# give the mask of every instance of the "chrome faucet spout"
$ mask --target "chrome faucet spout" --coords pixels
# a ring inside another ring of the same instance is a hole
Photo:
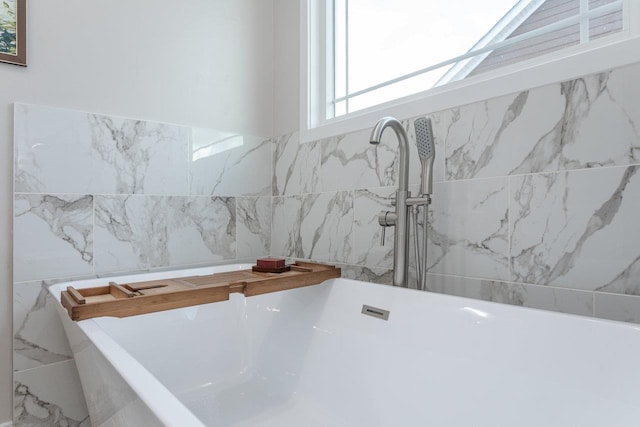
[[[383,117],[374,127],[370,139],[370,144],[379,145],[384,130],[389,127],[394,131],[397,137],[399,145],[399,167],[398,190],[396,193],[395,208],[395,212],[393,216],[386,215],[393,212],[383,212],[384,215],[378,217],[380,225],[384,227],[391,226],[395,226],[394,247],[394,261],[393,282],[394,286],[408,287],[409,231],[409,212],[407,200],[410,196],[408,188],[409,176],[409,149],[408,138],[405,130],[401,123],[396,119],[392,117]]]
[[[381,140],[382,134],[387,127],[390,127],[395,133],[397,137],[399,145],[399,168],[398,191],[408,191],[409,173],[409,147],[408,138],[404,128],[400,121],[392,117],[384,117],[377,122],[372,131],[370,139],[370,144],[378,145]]]

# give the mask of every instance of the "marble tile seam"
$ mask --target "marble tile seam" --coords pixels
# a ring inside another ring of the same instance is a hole
[[[594,295],[594,297],[599,295],[612,296],[623,297],[627,297],[631,299],[640,299],[640,295],[629,294],[625,293],[611,292],[606,292],[594,290],[595,291],[585,291],[588,292],[592,292]]]
[[[206,195],[198,194],[158,194],[136,193],[102,193],[80,192],[14,192],[13,195],[63,195],[78,196],[80,195],[87,196],[85,195],[111,197],[128,197],[130,196],[137,197],[200,197],[205,198],[209,197],[230,198],[247,198],[270,197],[274,197],[269,195],[240,195],[210,194]]]
[[[610,165],[587,168],[565,169],[554,171],[546,171],[526,173],[519,174],[503,175],[484,177],[456,179],[441,181],[434,181],[434,183],[446,183],[455,182],[476,181],[503,178],[510,178],[531,176],[560,174],[564,173],[583,172],[625,168],[635,166],[640,166],[640,163],[629,163],[631,164],[619,165]]]
[[[55,284],[67,282],[107,278],[117,275],[134,275],[160,272],[170,270],[178,270],[194,268],[204,268],[210,266],[215,266],[227,264],[231,261],[238,263],[247,263],[255,261],[256,257],[246,257],[236,258],[238,257],[206,263],[184,264],[172,265],[134,270],[136,269],[110,271],[97,273],[93,275],[77,277],[71,277],[67,276],[59,277],[51,277],[39,279],[29,280],[13,281],[13,286],[21,286],[38,282],[44,282],[55,281]]]
[[[88,280],[96,278],[94,275],[89,276],[85,276],[79,277],[58,277],[41,279],[29,280],[14,281],[12,286],[21,286],[31,284],[35,282],[44,282],[55,281],[56,284],[62,282],[71,281]]]
[[[513,219],[512,214],[511,206],[513,202],[513,197],[510,197],[511,193],[511,179],[508,179],[507,184],[507,232],[508,240],[507,244],[508,256],[508,277],[513,278],[513,268],[511,260],[512,248],[512,243],[513,233],[511,228]]]
[[[54,281],[57,283],[85,280],[98,279],[112,277],[119,274],[142,274],[177,269],[200,268],[215,265],[222,265],[227,261],[233,261],[240,263],[252,262],[258,257],[241,257],[210,263],[183,264],[140,270],[121,270],[104,273],[100,273],[98,277],[84,276],[86,277],[52,277],[40,279],[13,282],[13,286],[21,286],[38,282],[43,282]],[[596,295],[612,295],[623,297],[640,298],[640,295],[592,290],[587,290],[549,285],[537,284],[507,280],[502,280],[484,277],[448,274],[428,272],[428,275],[439,277],[447,277],[481,281],[496,282],[515,285],[521,285],[545,289],[549,289],[569,291],[581,293],[590,293]],[[324,262],[337,265],[368,268],[373,269],[392,271],[392,268],[383,267],[364,264],[322,260],[304,258],[284,257],[292,261]],[[282,256],[271,252],[263,254],[265,256]],[[415,271],[415,267],[409,269]]]
[[[357,188],[351,188],[339,190],[333,190],[313,192],[297,193],[293,194],[281,195],[273,195],[269,197],[276,198],[286,198],[291,197],[308,196],[312,195],[333,194],[350,192],[366,190],[377,188],[390,188],[394,186],[390,187],[379,187]]]
[[[548,285],[535,284],[523,282],[512,281],[470,276],[454,275],[450,274],[434,273],[428,272],[427,275],[438,276],[456,278],[483,281],[496,282],[514,285],[521,285],[530,287],[534,287],[544,289],[548,289],[568,291],[583,293],[598,293],[610,295],[610,294],[617,295],[625,295],[616,293],[595,291],[571,288]]]
[[[640,166],[640,163],[629,163],[631,164],[619,165],[601,166],[589,168],[566,169],[554,171],[545,171],[519,174],[503,175],[457,179],[445,180],[434,180],[433,184],[441,184],[462,182],[475,181],[483,181],[501,179],[506,179],[520,177],[543,175],[549,175],[567,173],[578,173],[590,171],[594,171],[614,169],[618,169],[636,166]],[[372,187],[368,186],[348,188],[335,190],[320,191],[288,194],[284,195],[246,196],[227,196],[230,197],[266,197],[281,198],[332,193],[355,191],[361,191],[381,189],[396,188],[397,186],[392,185],[390,186],[378,186]],[[434,192],[434,204],[438,193]],[[420,184],[411,184],[411,186],[417,186]],[[40,194],[38,193],[25,193],[28,194]]]
[[[75,365],[75,359],[71,358],[68,359],[51,363],[47,364],[43,364],[29,368],[26,369],[13,371],[14,374],[26,373],[27,372],[38,370],[38,369],[52,367],[52,366],[65,364],[72,363]]]

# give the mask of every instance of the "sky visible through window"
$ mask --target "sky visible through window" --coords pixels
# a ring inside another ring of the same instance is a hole
[[[352,93],[466,53],[482,37],[516,4],[518,0],[440,0],[436,1],[418,0],[349,0],[348,22],[349,26],[349,76],[339,75],[344,62],[340,60],[340,47],[338,46],[336,66],[336,87],[338,96],[344,95],[345,78],[348,78],[348,90]],[[446,66],[421,76],[350,100],[350,111],[395,98],[401,93],[410,94],[431,88],[451,66]],[[336,114],[340,115],[345,106],[337,106]],[[336,36],[340,37],[340,27]],[[340,9],[339,0],[336,9]]]

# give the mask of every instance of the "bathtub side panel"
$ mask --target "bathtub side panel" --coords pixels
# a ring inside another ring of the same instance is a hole
[[[140,363],[165,387],[172,393],[178,397],[202,386],[233,381],[248,371],[248,364],[246,323],[244,317],[244,297],[232,293],[230,300],[125,318],[103,318],[95,319],[95,323],[111,337],[130,355]]]
[[[134,392],[104,358],[77,324],[69,319],[65,310],[59,304],[57,308],[74,356],[92,425],[100,426],[126,407],[128,403],[136,398]]]

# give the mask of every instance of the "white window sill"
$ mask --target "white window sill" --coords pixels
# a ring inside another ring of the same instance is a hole
[[[306,104],[302,104],[303,109],[301,117],[300,136],[301,143],[327,138],[373,127],[377,120],[385,116],[392,116],[402,119],[423,115],[537,87],[560,82],[640,62],[640,35],[631,36],[624,32],[599,41],[594,41],[588,46],[577,46],[507,67],[406,97],[330,120],[314,128],[307,128],[307,118]],[[302,78],[301,82],[306,85],[306,78]],[[306,94],[306,88],[302,87],[301,92]]]

